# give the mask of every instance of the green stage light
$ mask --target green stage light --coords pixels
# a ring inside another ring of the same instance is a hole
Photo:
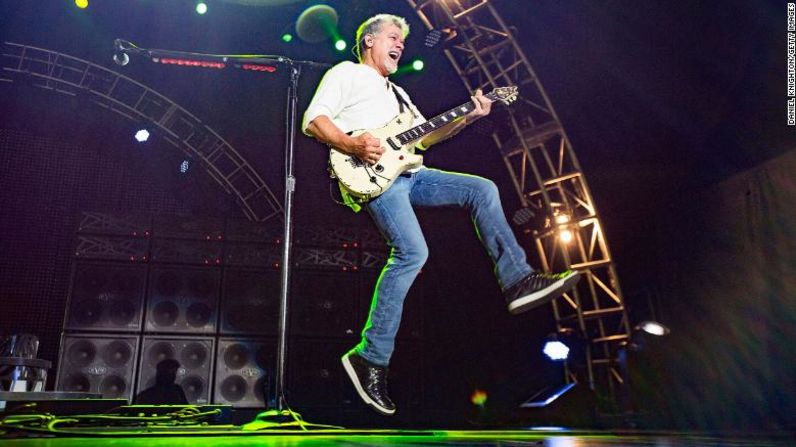
[[[296,21],[295,27],[297,36],[306,42],[311,43],[319,43],[331,38],[338,41],[339,35],[337,32],[338,16],[336,10],[330,6],[326,5],[315,5],[308,8],[300,14]]]
[[[205,14],[206,13],[208,8],[206,3],[202,2],[200,2],[196,4],[196,12],[201,15]]]
[[[400,65],[395,73],[393,73],[394,76],[398,76],[405,75],[413,73],[417,73],[424,69],[424,64],[422,60],[417,59],[413,61]]]
[[[339,51],[343,51],[346,49],[347,45],[347,43],[342,39],[338,39],[335,43],[335,48]]]
[[[293,39],[293,38],[292,34],[288,33],[286,33],[281,36],[282,40],[287,43],[291,42]]]
[[[488,398],[487,392],[482,390],[476,389],[471,395],[470,400],[472,404],[482,407],[485,405]]]

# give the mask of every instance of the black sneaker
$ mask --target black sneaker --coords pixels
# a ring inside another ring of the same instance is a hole
[[[532,272],[516,284],[512,286],[503,293],[507,303],[509,312],[513,314],[518,314],[549,302],[571,289],[578,281],[580,278],[579,272],[569,270],[564,272],[556,274],[551,274],[539,272]]]
[[[379,413],[386,415],[392,415],[396,412],[396,407],[387,394],[387,379],[388,369],[371,363],[352,351],[344,355],[341,360],[345,370],[352,382],[357,392],[363,401]]]

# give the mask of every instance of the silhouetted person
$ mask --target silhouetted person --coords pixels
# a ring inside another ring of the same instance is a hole
[[[175,383],[177,372],[181,364],[176,359],[166,359],[159,362],[156,367],[157,369],[155,381],[155,385],[140,392],[135,399],[135,403],[141,405],[186,405],[189,403],[181,386]]]

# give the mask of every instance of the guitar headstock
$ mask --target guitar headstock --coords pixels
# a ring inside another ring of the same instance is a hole
[[[518,95],[518,86],[510,86],[508,87],[498,87],[494,89],[488,94],[486,96],[490,99],[494,101],[498,101],[506,105],[510,104],[517,99]]]

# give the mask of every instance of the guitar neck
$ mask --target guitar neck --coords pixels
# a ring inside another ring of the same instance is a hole
[[[396,137],[402,145],[419,140],[431,132],[452,122],[457,118],[464,116],[476,109],[473,101],[470,101],[436,116],[427,121],[400,134],[396,135]],[[485,96],[492,101],[497,99],[491,92]]]

